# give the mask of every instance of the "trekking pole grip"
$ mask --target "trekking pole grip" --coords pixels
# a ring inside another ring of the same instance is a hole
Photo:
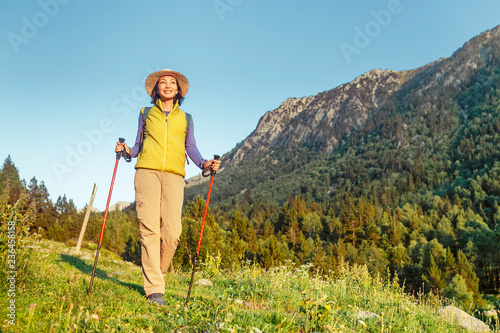
[[[124,148],[121,152],[117,152],[116,155],[116,159],[119,159],[122,155],[126,162],[131,162],[131,157],[129,153],[126,151],[125,146]],[[120,138],[118,139],[120,143],[124,143],[125,141],[125,139],[124,138]]]
[[[213,159],[218,161],[220,158],[220,156],[218,155],[214,155],[214,158]],[[215,176],[216,172],[217,171],[212,170],[211,173],[212,176]]]
[[[121,155],[122,157],[122,151],[118,152],[116,152],[116,158],[117,160],[120,159]],[[125,139],[123,138],[119,138],[118,140],[120,143],[124,143],[125,141]]]
[[[216,174],[216,171],[212,170],[212,165],[208,165],[210,166],[205,167],[202,172],[202,176],[204,177],[213,176]],[[214,155],[214,160],[219,160],[220,158],[220,156],[218,155]]]

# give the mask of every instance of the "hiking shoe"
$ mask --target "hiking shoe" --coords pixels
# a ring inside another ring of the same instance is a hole
[[[165,301],[163,299],[162,294],[158,293],[155,293],[150,295],[149,294],[148,299],[149,303],[154,304],[161,305],[165,305]]]

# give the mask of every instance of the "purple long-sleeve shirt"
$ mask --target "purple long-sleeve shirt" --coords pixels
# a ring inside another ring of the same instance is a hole
[[[196,142],[194,136],[194,125],[192,120],[190,126],[186,134],[185,145],[186,151],[190,159],[201,169],[203,169],[203,165],[209,160],[204,159],[196,146]],[[142,113],[139,113],[138,130],[134,146],[130,149],[130,153],[131,157],[137,157],[139,153],[143,129],[143,124]],[[167,117],[170,112],[168,111],[164,111]]]

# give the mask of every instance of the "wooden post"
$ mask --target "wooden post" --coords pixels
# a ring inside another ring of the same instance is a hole
[[[74,251],[75,254],[79,254],[82,243],[86,229],[89,218],[91,212],[94,199],[96,194],[97,188],[96,184],[94,183],[93,191],[91,197],[89,204],[87,208],[86,212],[82,226],[78,241],[76,247]]]

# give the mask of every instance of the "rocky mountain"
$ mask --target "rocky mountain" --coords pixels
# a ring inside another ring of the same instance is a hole
[[[87,206],[83,207],[85,208],[81,208],[76,211],[79,213],[83,213],[85,214],[87,210]],[[92,207],[91,212],[94,213],[100,212],[100,210],[94,207]]]
[[[288,98],[276,109],[265,113],[259,121],[255,130],[242,142],[223,157],[226,165],[238,165],[243,161],[268,152],[271,149],[292,149],[298,145],[315,146],[330,153],[337,146],[342,138],[361,128],[368,117],[377,112],[389,98],[400,92],[399,97],[407,95],[425,96],[427,92],[437,87],[444,88],[451,87],[456,95],[462,84],[468,81],[475,71],[482,69],[493,57],[492,48],[498,48],[500,37],[500,26],[484,33],[468,42],[449,58],[442,59],[417,69],[406,71],[399,71],[374,69],[358,77],[353,81],[313,96],[298,98]],[[420,107],[434,109],[434,94],[429,94]]]
[[[117,210],[122,211],[126,208],[130,206],[132,204],[131,202],[119,201],[109,207],[109,211],[112,211]]]
[[[417,123],[425,118],[437,116],[444,124],[439,128],[450,128],[450,122],[459,122],[458,118],[450,115],[457,111],[465,120],[468,115],[467,105],[463,105],[458,97],[464,90],[469,88],[476,78],[486,71],[491,71],[500,61],[500,25],[470,40],[448,58],[443,58],[413,70],[401,71],[374,69],[341,86],[320,93],[314,96],[287,99],[276,109],[265,113],[259,121],[255,130],[244,140],[222,158],[225,169],[219,174],[220,182],[231,189],[224,189],[225,197],[233,195],[243,195],[249,190],[256,192],[271,181],[277,182],[283,175],[289,175],[301,166],[292,164],[298,153],[308,155],[306,164],[316,160],[310,153],[325,154],[333,154],[335,150],[347,145],[360,144],[375,132],[390,128],[396,123],[390,139],[395,141],[398,147],[406,147],[418,140],[417,130],[410,136],[408,126],[414,126],[409,123],[402,123],[396,114],[411,113],[411,122]],[[193,179],[187,191],[188,199],[204,193],[206,189],[200,187],[201,179]],[[256,177],[245,177],[245,174],[251,174],[256,167],[249,164],[257,160],[265,166]],[[281,164],[279,171],[276,164]]]
[[[131,202],[119,201],[109,207],[109,210],[110,212],[116,210],[122,211],[127,208],[131,206],[132,204]],[[86,211],[86,207],[77,210],[78,213],[85,213]],[[95,213],[101,211],[97,208],[94,207],[93,206],[91,211]]]
[[[245,140],[224,156],[224,164],[236,166],[240,164],[245,160],[267,153],[271,149],[279,148],[289,150],[299,145],[316,146],[330,153],[336,147],[344,135],[361,127],[369,115],[375,111],[391,95],[399,89],[406,79],[407,72],[375,69],[357,78],[351,82],[313,96],[298,98],[288,98],[276,109],[268,112],[260,119],[256,129]]]

